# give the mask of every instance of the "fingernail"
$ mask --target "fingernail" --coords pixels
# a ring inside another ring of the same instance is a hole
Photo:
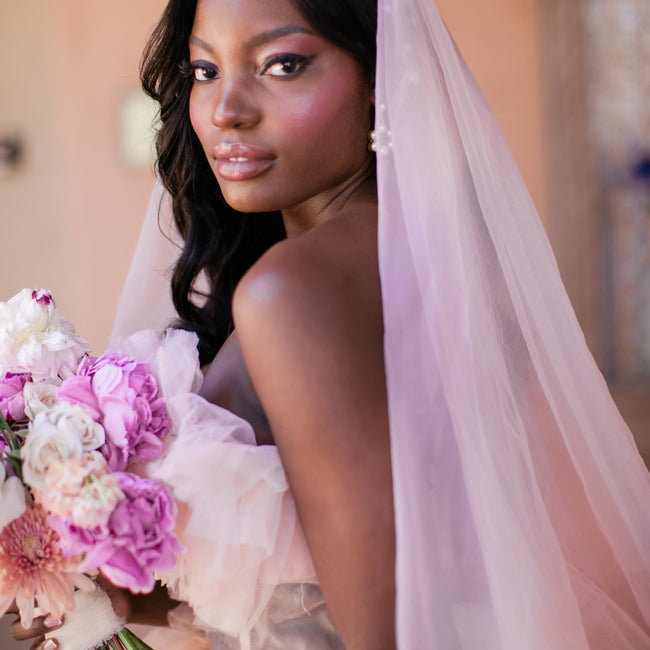
[[[44,623],[45,627],[50,629],[61,625],[63,622],[61,618],[58,618],[52,615],[50,615],[45,618]],[[50,650],[49,648],[45,650]],[[52,646],[55,647],[57,646]]]
[[[55,640],[51,639],[49,639],[43,646],[42,650],[54,650],[58,648],[58,644]]]

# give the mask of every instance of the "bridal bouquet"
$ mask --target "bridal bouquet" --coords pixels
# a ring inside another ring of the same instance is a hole
[[[176,508],[172,495],[162,484],[125,471],[131,463],[153,460],[162,454],[164,437],[169,429],[169,417],[155,377],[147,364],[124,354],[109,352],[99,357],[90,356],[87,343],[76,335],[71,324],[57,314],[52,296],[47,291],[25,289],[6,303],[0,303],[0,616],[15,599],[23,626],[30,627],[36,610],[60,619],[66,611],[66,624],[55,633],[63,648],[148,648],[115,617],[108,599],[91,578],[100,573],[114,585],[138,593],[149,593],[155,585],[155,573],[172,569],[182,548],[174,534]],[[76,640],[62,639],[66,627],[77,617],[86,629],[74,634]],[[97,601],[109,603],[97,620]],[[89,631],[95,637],[78,640]]]

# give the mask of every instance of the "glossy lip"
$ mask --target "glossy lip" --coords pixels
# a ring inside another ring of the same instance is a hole
[[[258,176],[268,170],[274,163],[275,157],[270,153],[247,144],[241,143],[220,143],[213,148],[212,155],[216,163],[216,172],[223,180],[236,181],[249,180]]]

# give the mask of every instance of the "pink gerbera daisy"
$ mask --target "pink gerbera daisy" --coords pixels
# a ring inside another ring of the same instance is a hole
[[[28,628],[33,622],[35,601],[44,613],[50,613],[57,617],[61,617],[65,609],[74,610],[74,587],[90,591],[95,587],[91,579],[76,571],[79,562],[73,558],[65,558],[57,543],[60,537],[48,524],[46,512],[41,508],[28,506],[23,514],[6,525],[0,534],[0,616],[4,613],[15,599],[19,610],[23,627]]]

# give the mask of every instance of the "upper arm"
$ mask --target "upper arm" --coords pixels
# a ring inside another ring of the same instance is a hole
[[[394,529],[390,451],[383,356],[383,332],[378,274],[372,252],[364,258],[355,258],[356,251],[336,247],[308,249],[278,244],[245,277],[235,293],[233,311],[247,369],[267,415],[296,504],[323,592],[334,620],[351,648],[356,638],[372,644],[354,647],[394,647]]]
[[[301,457],[317,450],[325,462],[358,454],[360,449],[371,455],[374,444],[384,445],[387,425],[381,306],[376,271],[359,262],[334,264],[329,254],[324,255],[317,249],[300,249],[279,245],[267,253],[244,278],[235,294],[233,305],[235,323],[248,371],[268,417],[290,480],[299,478]]]

